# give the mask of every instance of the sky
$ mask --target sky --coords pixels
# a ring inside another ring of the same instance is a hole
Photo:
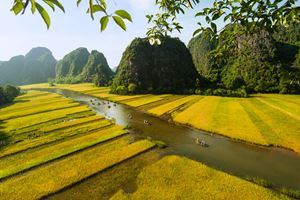
[[[66,10],[65,14],[58,9],[54,12],[47,8],[47,10],[51,18],[51,26],[48,31],[42,19],[37,12],[33,16],[29,8],[24,15],[15,16],[10,10],[13,0],[2,0],[0,3],[0,25],[1,29],[0,42],[0,61],[7,61],[12,57],[18,55],[25,55],[32,47],[46,47],[50,49],[57,60],[62,59],[64,55],[77,48],[81,47],[85,47],[90,51],[95,49],[103,53],[106,57],[111,68],[118,66],[124,51],[133,39],[137,37],[144,37],[148,27],[151,26],[147,22],[145,15],[151,13],[156,13],[157,9],[154,4],[155,0],[116,0],[112,1],[108,0],[108,10],[111,12],[117,9],[125,9],[132,15],[133,23],[127,23],[127,32],[116,26],[112,20],[110,22],[107,28],[104,32],[100,32],[99,15],[93,22],[86,12],[87,7],[86,0],[78,8],[76,5],[76,0],[61,0]],[[187,44],[191,38],[194,31],[197,27],[197,21],[194,16],[196,11],[188,11],[185,16],[180,16],[179,20],[185,28],[181,34],[177,33],[172,36],[178,37]],[[207,6],[207,1],[198,6]]]

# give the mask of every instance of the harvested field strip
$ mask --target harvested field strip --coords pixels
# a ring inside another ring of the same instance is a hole
[[[160,155],[155,150],[151,150],[134,157],[127,160],[111,168],[99,173],[94,176],[87,179],[79,183],[46,199],[53,200],[63,200],[70,199],[75,200],[92,199],[96,199],[107,200],[121,188],[127,190],[132,191],[135,187],[135,182],[138,175],[146,166],[150,165],[160,159]]]
[[[148,110],[154,108],[158,106],[162,106],[161,105],[169,103],[182,98],[184,97],[180,95],[172,95],[170,96],[169,96],[159,101],[155,101],[155,102],[140,106],[139,109],[147,111]]]
[[[38,97],[42,97],[47,96],[50,94],[47,92],[36,91],[30,90],[28,93],[21,95],[18,97],[16,98],[22,100],[35,98]]]
[[[129,133],[121,128],[123,127],[119,127],[113,131],[112,129],[104,130],[99,131],[84,135],[84,136],[64,141],[41,149],[33,150],[17,154],[0,160],[0,179],[23,171],[50,161],[92,146],[97,144],[111,139]]]
[[[65,117],[66,115],[81,112],[90,110],[89,109],[89,108],[85,106],[76,106],[78,107],[74,107],[63,109],[52,111],[42,113],[18,118],[5,121],[4,120],[5,125],[5,129],[2,131],[7,132],[17,129],[20,129],[26,127],[36,124],[49,121],[56,119]]]
[[[292,118],[296,119],[296,120],[300,121],[300,115],[298,115],[289,111],[286,110],[277,105],[266,100],[261,98],[256,98],[260,101],[268,106],[272,107],[274,109],[278,110],[283,113],[287,115]],[[299,121],[298,123],[300,123]]]
[[[276,144],[281,146],[290,148],[299,153],[300,151],[299,140],[300,142],[300,122],[295,119],[290,117],[284,113],[279,110],[278,110],[266,105],[257,99],[251,99],[250,103],[255,107],[256,107],[256,113],[264,119],[264,123],[268,124],[268,126],[273,127],[274,130],[280,139]],[[268,139],[272,141],[272,137]]]
[[[102,98],[109,99],[107,98],[113,97],[118,95],[108,93],[106,92],[102,93],[91,94],[91,96]]]
[[[215,111],[219,101],[220,101],[220,97],[215,97],[209,96],[201,99],[197,102],[192,105],[185,110],[175,116],[174,121],[177,122],[190,125],[191,125],[197,128],[205,130],[212,131],[211,126],[211,124],[213,120],[213,114]],[[194,114],[197,113],[197,115]]]
[[[30,106],[28,109],[21,109],[14,112],[9,112],[3,115],[0,115],[0,120],[5,120],[17,118],[32,115],[42,113],[50,111],[59,110],[74,107],[78,106],[81,104],[66,100],[58,103],[56,102],[46,104],[41,106],[33,106],[27,105]]]
[[[213,111],[213,118],[211,126],[211,131],[217,133],[236,139],[241,140],[247,141],[258,144],[266,145],[268,144],[262,135],[257,127],[253,124],[251,120],[243,108],[240,103],[240,99],[232,98],[220,98],[219,103],[216,109],[217,112]]]
[[[72,114],[66,115],[65,117],[56,119],[49,121],[36,124],[32,125],[33,126],[28,126],[24,128],[22,128],[18,130],[13,134],[12,135],[20,134],[24,134],[25,133],[35,131],[41,129],[41,128],[46,126],[50,126],[72,120],[77,119],[83,118],[91,116],[93,116],[96,114],[92,111],[82,111],[84,112],[80,112]]]
[[[117,102],[122,101],[126,101],[136,99],[147,96],[148,95],[141,94],[143,95],[119,95],[114,97],[110,97],[109,100],[112,101]]]
[[[172,112],[175,109],[184,104],[194,100],[198,97],[196,96],[187,96],[182,98],[181,98],[171,102],[164,104],[160,106],[155,107],[147,111],[148,112],[155,115],[160,116],[164,114]]]
[[[106,169],[145,151],[154,147],[154,144],[146,140],[144,140],[119,148],[115,145],[110,147],[110,148],[104,145],[102,146],[89,149],[49,164],[49,165],[27,172],[19,176],[12,177],[4,182],[0,182],[0,190],[1,198],[6,199],[19,199],[21,196],[23,200],[32,199],[38,199],[67,187]]]
[[[111,90],[106,88],[102,88],[100,89],[96,89],[88,91],[84,91],[85,94],[93,95],[94,94],[103,93],[107,93]]]
[[[67,128],[73,126],[78,126],[83,124],[92,122],[100,120],[105,118],[102,116],[95,115],[93,116],[87,117],[79,119],[74,119],[70,121],[67,121],[63,123],[56,124],[51,126],[43,127],[39,130],[46,133],[48,132],[55,131],[61,129]]]
[[[137,100],[128,101],[124,102],[121,103],[123,103],[130,106],[134,107],[138,107],[144,105],[157,101],[159,101],[165,98],[166,97],[171,96],[168,94],[164,95],[150,95],[146,97],[137,99]]]
[[[285,95],[281,94],[264,94],[262,95],[253,95],[256,97],[265,97],[277,99],[283,100],[285,102],[289,102],[294,103],[298,105],[300,105],[300,99],[299,95],[293,95],[283,94]]]
[[[241,104],[251,120],[259,130],[262,135],[269,145],[270,144],[278,145],[280,141],[280,137],[278,136],[277,129],[273,127],[275,125],[272,118],[269,116],[265,114],[255,106],[247,99],[248,100],[245,100],[241,101]]]
[[[125,200],[157,199],[177,199],[201,199],[205,200],[218,199],[224,199],[233,200],[237,199],[250,200],[259,200],[266,199],[270,200],[281,199],[290,199],[287,197],[276,193],[270,190],[239,178],[214,169],[195,161],[193,161],[183,157],[173,156],[167,156],[157,162],[143,169],[141,173],[138,175],[137,184],[138,189],[131,193],[127,193],[123,191],[118,192],[111,200]]]
[[[94,123],[85,124],[81,126],[77,127],[70,127],[70,128],[57,131],[51,132],[45,135],[34,138],[21,141],[20,142],[13,145],[11,145],[0,151],[0,157],[8,156],[9,155],[24,151],[33,148],[39,147],[42,145],[48,144],[60,141],[70,137],[93,131],[102,129],[112,125],[112,122],[111,122],[107,120],[101,120],[101,121]]]
[[[187,109],[194,104],[198,102],[205,97],[203,96],[196,96],[195,99],[194,99],[183,104],[182,105],[175,108],[174,108],[170,114],[170,115],[172,118],[173,119],[180,113]]]
[[[0,109],[0,116],[2,116],[2,114],[6,114],[7,112],[11,112],[19,110],[25,110],[32,109],[32,107],[42,106],[45,105],[54,103],[58,103],[67,101],[69,100],[61,97],[53,97],[55,98],[46,99],[39,101],[27,101],[23,102],[16,100],[14,103],[16,104],[13,104],[7,107],[3,108]],[[70,99],[69,102],[72,102]]]
[[[298,118],[300,122],[300,103],[299,105],[293,102],[291,102],[279,99],[273,98],[269,98],[269,97],[267,98],[260,98],[258,99],[262,99],[267,102],[289,113],[289,115],[293,115],[291,117],[295,118],[296,119]]]

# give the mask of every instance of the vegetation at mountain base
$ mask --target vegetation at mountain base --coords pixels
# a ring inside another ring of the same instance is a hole
[[[132,193],[128,193],[122,190],[121,190],[112,197],[112,200],[128,199],[161,199],[162,195],[166,199],[239,199],[242,195],[244,199],[290,199],[283,195],[279,195],[267,189],[228,174],[215,170],[195,161],[190,160],[183,157],[173,156],[166,156],[152,165],[144,168],[138,176],[137,181],[137,189]]]
[[[8,61],[4,62],[0,65],[0,84],[22,85],[29,84],[46,82],[50,77],[55,78],[55,69],[56,61],[49,49],[42,47],[32,48],[25,56],[16,56],[12,58]]]
[[[0,105],[12,102],[19,94],[20,96],[21,91],[20,88],[9,85],[5,85],[4,87],[0,86]]]
[[[218,39],[214,39],[210,30],[207,30],[190,41],[188,46],[193,58],[196,67],[200,75],[204,76],[207,82],[204,85],[198,84],[198,94],[214,93],[226,96],[231,96],[226,94],[227,90],[238,90],[249,93],[255,93],[259,92],[268,93],[285,93],[300,94],[300,88],[299,51],[299,31],[300,23],[292,22],[288,27],[278,27],[277,31],[273,34],[265,30],[258,30],[254,33],[250,34],[238,33],[232,42],[232,49],[224,51],[219,57],[212,56],[212,52],[223,45],[223,40],[233,34],[232,28],[228,28],[222,33]],[[241,25],[239,28],[242,29]]]
[[[90,54],[86,48],[78,48],[68,54],[61,60],[57,63],[56,68],[56,77],[54,81],[50,78],[50,82],[67,83],[93,82],[98,86],[106,86],[110,84],[114,74],[109,67],[106,59],[104,55],[94,49]]]
[[[138,38],[134,39],[124,52],[118,68],[117,73],[113,81],[112,87],[112,93],[125,94],[132,93],[130,94],[139,93],[193,93],[197,76],[197,72],[192,61],[191,55],[185,45],[179,39],[166,37],[161,40],[161,45],[151,46],[146,38]]]

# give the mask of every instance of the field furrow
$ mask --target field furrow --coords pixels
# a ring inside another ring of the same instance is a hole
[[[251,120],[241,105],[239,99],[231,98],[221,98],[217,107],[217,112],[214,112],[211,127],[211,131],[217,133],[236,139],[264,145],[267,145],[267,142],[261,134],[259,130]]]
[[[23,200],[32,199],[38,199],[42,197],[58,191],[101,171],[117,164],[151,148],[155,145],[147,140],[144,140],[119,148],[115,145],[110,147],[104,146],[97,148],[97,147],[89,149],[49,164],[49,165],[27,172],[21,175],[10,178],[4,182],[0,182],[0,190],[1,198],[8,199],[19,199],[21,196]]]
[[[22,117],[17,118],[6,121],[4,121],[5,127],[2,131],[7,132],[23,128],[34,125],[35,124],[49,121],[60,118],[66,117],[66,115],[86,111],[90,110],[89,109],[89,108],[85,106],[79,106],[75,107],[68,108],[52,111],[42,113],[34,115]]]
[[[198,97],[196,96],[187,96],[165,104],[155,107],[147,111],[148,112],[155,115],[160,116],[164,115],[162,114],[170,113],[174,110],[180,106],[196,99]]]
[[[93,131],[100,129],[105,128],[112,125],[112,122],[111,122],[107,120],[101,120],[99,121],[85,124],[81,126],[70,127],[56,131],[54,131],[44,135],[37,135],[37,136],[33,138],[25,139],[13,145],[11,145],[5,148],[0,151],[0,157],[3,157],[8,155],[13,154],[33,148],[39,147],[42,145],[48,144],[66,139],[70,137]]]
[[[113,128],[103,130],[84,135],[84,136],[72,139],[43,148],[17,154],[17,155],[3,158],[5,159],[0,159],[0,179],[4,178],[31,168],[50,161],[67,155],[97,144],[111,139],[129,133],[121,128],[123,127],[114,126]]]
[[[151,95],[141,98],[140,98],[136,100],[135,99],[131,101],[121,102],[123,103],[130,106],[137,107],[151,103],[153,103],[153,102],[162,100],[167,97],[171,95],[167,94],[165,95]]]
[[[211,129],[211,124],[213,120],[213,115],[220,99],[219,97],[205,97],[192,105],[185,110],[176,115],[174,119],[175,122],[181,123],[194,126],[195,127],[203,130],[214,131],[212,130]]]

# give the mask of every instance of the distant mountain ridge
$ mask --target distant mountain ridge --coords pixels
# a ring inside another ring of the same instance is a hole
[[[70,83],[89,82],[93,82],[99,86],[108,86],[113,77],[114,73],[110,68],[105,57],[103,53],[93,50],[90,54],[86,48],[81,47],[72,51],[68,54],[64,56],[64,58],[57,63],[56,68],[56,82],[61,83]]]
[[[53,57],[52,52],[48,49],[44,47],[37,47],[30,50],[25,56],[21,55],[12,57],[9,61],[2,62],[0,66],[0,84],[4,84],[21,85],[39,83],[46,82],[50,78],[55,77],[55,66],[57,62],[55,58]]]

